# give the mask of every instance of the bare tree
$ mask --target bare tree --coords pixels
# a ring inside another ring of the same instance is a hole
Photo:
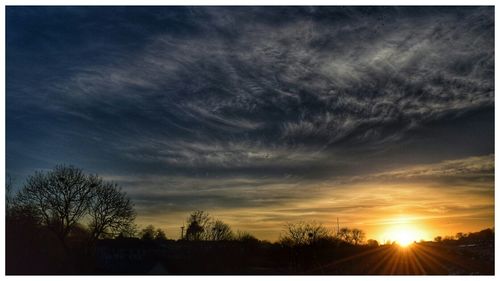
[[[25,205],[19,204],[16,200],[18,199],[13,194],[13,189],[14,181],[11,175],[7,174],[6,177],[6,225],[15,224],[30,224],[34,226],[41,223],[41,219],[39,214],[33,205]]]
[[[338,238],[346,243],[357,245],[361,244],[364,241],[365,237],[365,233],[361,230],[356,228],[352,229],[346,228],[342,228],[338,231],[337,235],[337,239]]]
[[[51,171],[45,172],[37,172],[28,178],[26,184],[16,197],[16,208],[33,210],[34,214],[40,218],[41,223],[45,225],[55,233],[62,243],[63,247],[67,250],[67,237],[74,230],[78,223],[87,221],[90,232],[91,242],[105,235],[114,235],[132,228],[135,213],[132,203],[115,183],[106,183],[96,175],[86,175],[79,169],[72,166],[65,166],[61,165],[56,167]]]
[[[203,240],[207,240],[209,233],[209,226],[212,220],[207,212],[199,210],[196,210],[190,214],[187,220],[188,226],[186,232],[186,239],[194,241]]]
[[[192,212],[189,216],[187,220],[187,226],[185,238],[186,240],[195,241],[205,240],[208,241],[225,241],[234,239],[234,234],[229,225],[220,220],[212,218],[206,211],[197,210]]]
[[[287,223],[285,226],[285,230],[282,234],[280,238],[281,243],[291,246],[309,245],[313,244],[321,239],[329,238],[330,234],[330,231],[319,223],[315,222],[300,222],[296,223]]]
[[[9,214],[12,209],[14,202],[14,200],[12,194],[13,184],[13,180],[9,173],[6,176],[6,202],[5,200],[6,206],[6,215],[9,216]]]
[[[27,183],[17,196],[16,201],[22,206],[32,208],[41,218],[43,223],[53,231],[61,241],[66,250],[66,239],[71,230],[86,213],[92,197],[92,191],[98,184],[98,180],[96,176],[85,176],[82,171],[72,166],[56,166],[55,169],[46,173],[38,172],[28,178]]]
[[[217,220],[211,224],[210,225],[208,231],[208,240],[215,241],[226,241],[234,239],[234,235],[229,225],[220,220]]]
[[[92,191],[92,197],[89,206],[89,214],[90,220],[88,226],[93,240],[100,238],[104,235],[109,236],[115,236],[128,228],[133,222],[136,215],[131,201],[116,183],[104,183],[102,179],[98,179],[96,187]]]
[[[338,232],[338,234],[337,235],[339,239],[347,243],[351,243],[352,241],[351,230],[348,228],[341,228]]]
[[[117,238],[128,238],[137,237],[139,232],[138,229],[137,225],[134,223],[131,224],[126,226],[127,227],[122,228],[121,232],[118,234]]]
[[[364,241],[365,235],[365,234],[362,230],[354,228],[354,229],[351,230],[351,239],[354,245],[356,245],[360,244]]]

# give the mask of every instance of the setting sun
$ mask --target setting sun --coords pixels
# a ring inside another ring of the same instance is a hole
[[[495,78],[496,15],[494,6],[300,6],[274,6],[95,6],[5,5],[5,53],[3,98],[1,102],[3,141],[2,190],[5,275],[291,275],[495,275],[495,261],[496,175],[495,134],[498,130]]]
[[[416,241],[415,236],[411,231],[407,230],[398,230],[391,235],[395,238],[393,238],[396,242],[398,244],[403,247],[405,247],[409,245],[414,241]]]
[[[415,241],[422,239],[426,236],[421,226],[412,223],[412,220],[403,218],[399,218],[393,221],[393,225],[388,227],[386,232],[384,234],[385,241],[390,241],[394,242],[403,247],[409,246],[411,244]]]

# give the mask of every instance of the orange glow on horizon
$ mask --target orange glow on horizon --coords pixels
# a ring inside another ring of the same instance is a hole
[[[427,232],[423,226],[419,224],[417,224],[409,218],[403,217],[395,218],[392,223],[386,227],[382,235],[383,239],[382,241],[385,242],[389,241],[394,242],[403,247],[407,247],[413,243],[423,239],[425,240],[428,236]]]
[[[229,225],[235,232],[239,230],[251,233],[259,239],[277,242],[283,230],[284,222],[315,221],[322,224],[334,233],[337,227],[358,228],[365,233],[365,240],[374,239],[380,244],[392,243],[405,244],[415,241],[431,241],[437,236],[454,236],[458,233],[476,232],[494,226],[494,197],[487,193],[470,193],[466,186],[459,186],[452,190],[445,185],[433,185],[429,183],[362,183],[332,185],[326,184],[317,190],[308,185],[301,186],[300,194],[308,194],[303,199],[290,201],[278,206],[247,206],[226,208],[209,208],[205,209],[209,214],[222,220]],[[180,211],[155,214],[148,216],[138,216],[137,222],[140,227],[152,224],[166,230],[168,236],[174,239],[180,238],[181,232],[180,228],[184,223],[190,211]],[[493,192],[493,184],[486,182],[476,187]],[[279,192],[287,188],[277,185]],[[228,194],[232,192],[224,189]]]

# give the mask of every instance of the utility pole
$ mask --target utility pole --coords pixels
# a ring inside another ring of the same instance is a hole
[[[184,238],[184,230],[185,226],[183,225],[181,228],[181,240],[185,239]]]
[[[340,230],[339,225],[339,220],[337,216],[337,235],[338,235]]]

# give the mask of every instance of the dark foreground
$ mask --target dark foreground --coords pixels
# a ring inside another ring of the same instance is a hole
[[[33,268],[24,260],[7,259],[7,274],[82,274],[117,275],[128,274],[135,275],[158,274],[229,274],[233,275],[250,274],[275,275],[279,274],[336,275],[468,275],[494,275],[494,241],[471,244],[426,242],[416,243],[404,248],[397,245],[369,246],[365,245],[361,246],[339,244],[335,245],[329,244],[291,248],[275,243],[255,242],[247,243],[235,241],[223,242],[213,242],[203,241],[195,242],[166,240],[162,241],[146,241],[134,238],[118,239],[100,240],[93,253],[86,258],[79,256],[63,259],[50,260],[53,256],[41,261]]]
[[[473,274],[476,275],[494,275],[494,250],[493,245],[446,245],[441,243],[427,242],[410,245],[409,247],[391,246],[383,246],[368,250],[356,255],[339,260],[311,271],[311,273],[340,274],[373,275],[467,275]]]
[[[340,247],[330,253],[317,249],[306,249],[298,250],[286,249],[274,244],[262,244],[251,247],[231,243],[206,245],[202,247],[194,247],[181,243],[172,243],[171,247],[158,252],[149,256],[139,272],[137,266],[134,271],[133,261],[122,256],[117,258],[112,256],[113,251],[100,254],[102,266],[99,271],[103,274],[253,274],[275,275],[280,274],[300,274],[367,275],[494,275],[494,249],[493,244],[474,245],[454,245],[431,242],[422,242],[404,248],[397,245],[386,245],[377,247],[357,246]]]

